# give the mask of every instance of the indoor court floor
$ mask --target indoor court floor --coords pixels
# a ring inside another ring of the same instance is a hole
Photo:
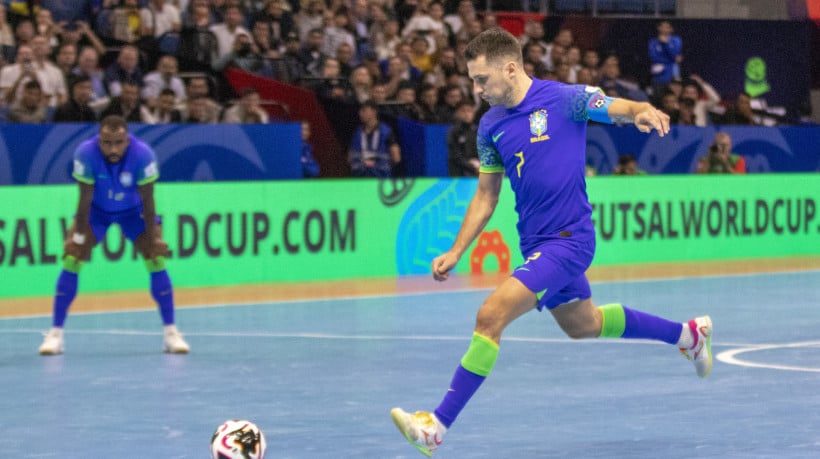
[[[377,280],[352,288],[349,281],[301,286],[272,286],[284,295],[259,294],[268,300],[224,298],[214,295],[198,297],[180,288],[177,322],[193,350],[189,355],[162,355],[160,319],[146,292],[133,295],[137,304],[120,307],[117,296],[98,296],[96,303],[80,299],[66,325],[66,355],[41,358],[36,351],[50,322],[46,300],[30,300],[25,312],[11,310],[11,301],[0,302],[0,401],[0,456],[21,458],[206,458],[212,431],[226,419],[241,418],[257,422],[267,438],[269,458],[422,458],[397,431],[388,414],[391,407],[431,410],[437,406],[470,340],[476,310],[498,277],[481,280],[458,278],[438,285],[430,279]],[[696,275],[684,270],[640,274],[619,268],[590,274],[597,304],[617,302],[683,322],[696,315],[710,314],[714,323],[713,350],[716,356],[712,375],[703,381],[674,347],[651,342],[620,340],[570,341],[556,326],[549,313],[529,312],[507,329],[495,369],[450,430],[435,458],[820,458],[820,266],[816,259],[793,266],[707,269]]]

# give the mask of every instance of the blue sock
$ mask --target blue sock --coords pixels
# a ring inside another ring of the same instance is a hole
[[[448,391],[439,406],[434,412],[435,415],[443,425],[449,429],[452,424],[460,412],[466,405],[476,391],[486,378],[466,370],[463,366],[459,365],[454,375]]]
[[[78,288],[78,274],[62,270],[57,281],[53,305],[53,326],[63,328],[69,308],[76,296]]]
[[[151,279],[151,293],[153,298],[157,302],[162,319],[164,325],[170,325],[174,324],[174,311],[173,290],[170,278],[166,270],[150,273]]]
[[[674,322],[663,318],[639,311],[630,309],[624,306],[623,309],[625,317],[625,326],[622,338],[629,338],[650,339],[662,341],[674,345],[678,342],[682,331],[682,324],[679,322]]]

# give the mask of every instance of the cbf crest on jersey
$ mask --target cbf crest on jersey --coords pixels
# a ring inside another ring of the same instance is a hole
[[[547,127],[547,119],[548,115],[546,109],[540,109],[531,113],[529,117],[530,131],[534,137],[530,137],[530,142],[533,143],[548,140],[550,136],[546,135]]]
[[[120,183],[125,187],[130,187],[133,183],[133,177],[131,173],[129,172],[122,172],[119,177]]]

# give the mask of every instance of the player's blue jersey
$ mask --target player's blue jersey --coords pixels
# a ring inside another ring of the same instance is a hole
[[[94,185],[94,192],[92,204],[97,209],[113,213],[136,208],[142,204],[138,190],[138,186],[152,182],[158,179],[159,175],[155,154],[149,146],[135,137],[129,134],[129,144],[120,162],[116,164],[111,164],[106,161],[98,144],[99,134],[81,144],[74,153],[74,163],[72,177],[81,182]]]
[[[567,231],[578,237],[595,237],[591,216],[591,208],[586,191],[585,166],[586,125],[589,118],[587,110],[602,109],[605,102],[600,89],[581,85],[568,85],[556,82],[534,79],[523,101],[517,107],[494,106],[480,119],[477,140],[478,153],[481,163],[480,171],[486,173],[506,173],[515,194],[521,248],[523,253],[545,239],[559,237],[559,233]]]

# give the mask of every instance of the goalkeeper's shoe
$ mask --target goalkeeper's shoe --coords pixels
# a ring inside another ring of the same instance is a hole
[[[691,349],[680,348],[680,352],[688,359],[693,362],[697,373],[699,377],[704,378],[710,374],[712,367],[713,359],[711,346],[711,342],[713,330],[712,322],[709,316],[703,316],[690,320],[687,324],[693,334],[695,343]]]
[[[412,414],[404,411],[400,408],[393,408],[390,413],[392,419],[405,438],[423,454],[429,458],[442,442],[442,439],[447,429],[436,417],[433,413],[422,411],[418,411]]]

